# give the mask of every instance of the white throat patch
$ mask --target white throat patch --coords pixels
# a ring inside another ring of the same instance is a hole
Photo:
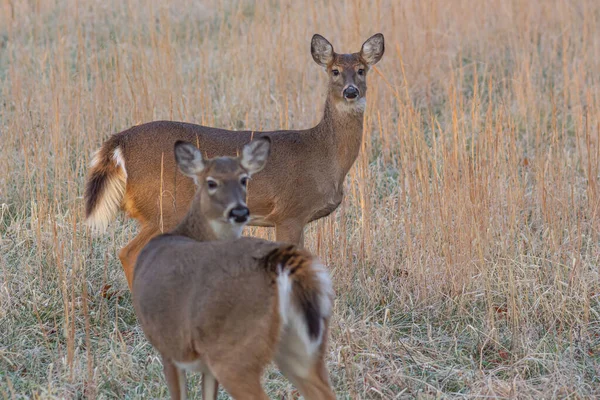
[[[364,113],[366,106],[366,98],[362,96],[359,100],[351,102],[345,101],[340,101],[336,102],[336,107],[340,113],[350,113],[357,114]]]
[[[227,239],[235,239],[240,238],[245,224],[234,224],[229,222],[225,223],[218,221],[208,221],[215,234],[218,238],[222,240]]]

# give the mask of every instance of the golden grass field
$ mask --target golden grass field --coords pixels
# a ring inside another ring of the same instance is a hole
[[[163,398],[168,395],[158,355],[146,341],[137,323],[117,252],[137,231],[134,221],[119,217],[103,235],[91,235],[84,223],[82,193],[91,153],[111,134],[154,119],[174,119],[233,129],[307,128],[320,120],[325,99],[326,75],[310,56],[311,34],[324,34],[339,52],[355,52],[372,33],[384,32],[387,52],[370,74],[363,150],[346,180],[346,198],[336,213],[309,226],[306,245],[330,266],[337,294],[328,360],[332,383],[339,398],[591,398],[600,396],[600,3],[596,0],[395,0],[316,1],[176,0],[168,2],[148,1],[0,0],[0,397],[8,399],[37,398]],[[273,367],[263,381],[271,398],[293,398],[294,388]],[[197,375],[189,384],[192,397],[200,398]],[[273,238],[273,231],[256,229],[248,233]]]

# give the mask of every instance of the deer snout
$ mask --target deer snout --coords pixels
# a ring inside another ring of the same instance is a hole
[[[360,94],[359,90],[356,86],[350,85],[344,89],[343,94],[344,98],[349,100],[353,100],[357,98]]]
[[[230,210],[229,215],[229,219],[232,220],[237,223],[243,223],[247,222],[250,214],[248,207],[240,205],[238,205]]]

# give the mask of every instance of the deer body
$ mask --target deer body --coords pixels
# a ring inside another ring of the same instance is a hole
[[[291,245],[270,242],[255,238],[241,238],[234,240],[214,240],[226,236],[228,229],[233,237],[237,234],[235,219],[228,218],[231,206],[225,207],[216,199],[220,192],[233,192],[236,180],[243,179],[244,170],[250,171],[254,168],[229,168],[226,174],[218,173],[227,159],[221,159],[221,165],[203,161],[199,150],[188,144],[176,144],[177,163],[188,176],[198,175],[195,179],[200,186],[185,217],[172,232],[153,238],[143,249],[137,261],[133,284],[133,303],[141,326],[147,338],[161,355],[169,391],[174,399],[186,398],[185,371],[203,373],[203,399],[216,399],[219,382],[235,398],[268,399],[260,383],[264,368],[273,358],[283,372],[307,399],[336,399],[330,387],[324,359],[327,342],[328,323],[333,303],[333,289],[326,269],[310,254]],[[265,154],[260,143],[249,148],[242,157],[259,158]],[[215,182],[213,189],[205,187],[211,180]],[[232,198],[222,193],[220,198]],[[231,224],[224,222],[223,214]]]
[[[332,122],[328,118],[312,129],[300,131],[270,132],[230,131],[174,121],[157,121],[133,127],[119,134],[115,138],[126,165],[127,177],[127,188],[125,194],[124,209],[132,217],[142,220],[144,224],[159,225],[161,213],[158,200],[162,189],[163,195],[162,213],[164,230],[172,229],[186,213],[195,189],[190,180],[179,173],[171,154],[164,151],[180,140],[195,143],[209,157],[220,155],[235,156],[244,145],[254,138],[269,136],[273,144],[269,160],[265,169],[253,178],[249,185],[248,204],[253,213],[249,225],[275,227],[292,218],[302,221],[302,225],[330,214],[339,204],[343,196],[343,181],[358,154],[362,140],[362,115],[351,120]],[[161,159],[163,181],[162,186],[155,181],[161,174]],[[338,126],[337,135],[331,135],[332,125]],[[146,154],[144,158],[135,157],[138,153]],[[343,148],[338,149],[336,143],[344,143]],[[281,167],[273,169],[272,163]]]
[[[330,77],[328,92],[323,118],[319,124],[308,130],[260,132],[234,131],[172,121],[158,121],[136,126],[113,136],[103,144],[93,161],[86,189],[86,213],[88,221],[92,226],[104,228],[120,208],[141,223],[142,231],[119,254],[131,288],[132,269],[139,251],[155,235],[173,228],[185,214],[195,191],[190,180],[178,172],[170,150],[176,141],[182,140],[197,144],[207,156],[222,155],[233,156],[254,137],[269,137],[273,144],[268,166],[249,183],[248,204],[253,214],[249,225],[275,227],[277,240],[302,245],[304,226],[310,222],[328,215],[336,209],[343,199],[343,182],[358,155],[362,141],[366,86],[366,71],[382,57],[384,51],[383,36],[378,33],[364,43],[360,52],[351,54],[335,54],[332,45],[318,34],[313,37],[311,49],[314,60],[326,69]]]
[[[216,380],[235,398],[267,398],[260,386],[260,379],[266,366],[274,359],[281,371],[301,392],[307,399],[334,399],[325,365],[328,322],[332,307],[331,283],[324,268],[309,254],[292,246],[246,237],[231,241],[201,242],[179,235],[162,235],[151,240],[141,253],[137,262],[133,290],[134,305],[141,326],[149,341],[162,356],[168,383],[172,391],[183,390],[182,376],[185,371],[204,373],[204,383],[217,388],[211,381]],[[178,377],[169,381],[169,375]]]

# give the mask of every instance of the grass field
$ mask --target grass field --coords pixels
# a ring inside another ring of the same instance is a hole
[[[112,133],[154,119],[173,119],[235,129],[307,128],[319,121],[325,99],[326,75],[310,56],[310,37],[320,32],[341,52],[358,51],[363,41],[376,32],[385,33],[387,53],[370,74],[363,150],[346,180],[346,199],[333,215],[309,226],[306,244],[331,267],[337,295],[327,363],[338,398],[591,398],[600,396],[600,4],[597,0],[407,0],[303,1],[192,0],[152,1],[0,0],[0,398],[165,398],[167,394],[160,361],[138,326],[117,252],[136,232],[136,224],[121,217],[101,236],[92,236],[84,226],[82,196],[85,176],[92,152]],[[264,378],[270,397],[292,399],[293,388],[274,368]],[[190,382],[191,396],[200,397],[197,376]],[[248,233],[272,238],[274,233],[265,229]]]

